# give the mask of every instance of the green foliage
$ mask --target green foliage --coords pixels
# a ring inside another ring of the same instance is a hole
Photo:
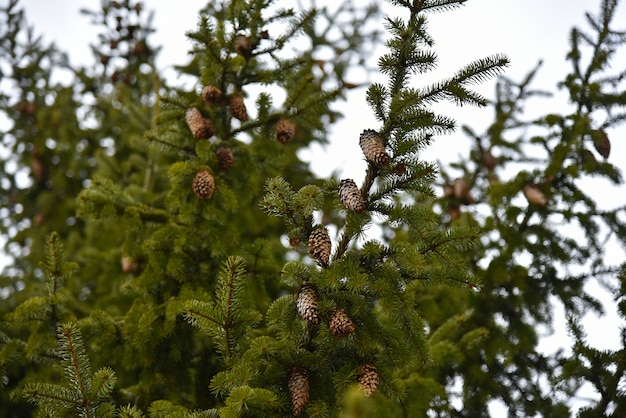
[[[0,416],[240,417],[291,416],[299,410],[307,417],[486,416],[494,399],[505,403],[510,416],[570,416],[571,400],[588,381],[601,398],[580,411],[580,416],[617,415],[623,411],[624,348],[601,351],[588,342],[579,323],[583,314],[603,308],[584,285],[595,279],[610,285],[624,318],[624,267],[606,264],[604,246],[608,237],[625,238],[624,207],[603,210],[581,182],[590,177],[622,185],[622,175],[609,160],[612,128],[626,119],[622,72],[612,75],[609,64],[626,38],[612,27],[617,1],[603,0],[599,17],[586,16],[592,32],[575,29],[570,33],[572,70],[559,85],[568,92],[572,109],[525,121],[523,111],[529,100],[548,95],[531,87],[540,65],[519,83],[501,76],[496,83],[495,119],[483,135],[463,126],[472,143],[468,157],[440,170],[420,154],[437,136],[454,132],[456,121],[433,110],[440,101],[484,107],[491,103],[472,87],[499,75],[509,62],[502,53],[475,60],[440,81],[424,83],[421,77],[436,70],[437,54],[427,27],[429,13],[454,11],[464,0],[391,1],[400,12],[380,25],[366,25],[379,14],[376,6],[339,5],[311,10],[284,9],[272,0],[208,2],[188,37],[192,42],[191,59],[176,70],[193,82],[177,87],[162,79],[153,62],[159,49],[150,43],[151,17],[140,3],[105,1],[97,11],[83,11],[102,29],[91,66],[71,69],[71,84],[52,83],[54,71],[67,67],[64,55],[36,38],[14,0],[4,9],[0,53],[13,93],[0,92],[0,110],[13,121],[1,141],[10,152],[1,175],[3,231],[13,263],[0,279],[0,398]],[[368,161],[360,188],[340,196],[341,178],[318,179],[300,159],[300,152],[312,143],[326,143],[339,114],[334,103],[358,85],[349,82],[349,70],[357,65],[386,77],[363,92],[378,125],[359,128],[379,140],[388,160]],[[538,326],[552,326],[554,300],[566,309],[574,342],[571,353],[540,354]],[[370,26],[383,27],[388,37],[376,70],[365,59],[381,33]],[[571,236],[562,225],[578,225],[581,235]],[[362,199],[362,211],[345,204],[349,199]],[[444,196],[439,199],[434,186],[443,179]]]
[[[114,407],[106,401],[109,397],[116,381],[115,374],[110,368],[103,368],[92,374],[90,370],[90,364],[81,335],[75,324],[68,323],[59,326],[58,332],[60,363],[68,381],[67,385],[40,383],[27,384],[22,391],[22,396],[45,410],[50,410],[55,416],[59,411],[70,410],[63,416],[79,416],[85,418],[90,418],[98,416],[112,416]]]

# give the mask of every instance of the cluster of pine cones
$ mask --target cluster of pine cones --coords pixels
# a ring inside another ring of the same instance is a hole
[[[217,86],[209,85],[203,88],[201,95],[204,102],[207,106],[228,106],[229,114],[234,118],[242,122],[248,121],[249,117],[243,96],[238,92],[226,97]],[[215,128],[210,118],[204,116],[200,109],[196,107],[189,107],[184,114],[184,120],[191,133],[196,140],[208,139],[215,135]],[[212,197],[215,187],[215,181],[207,166],[203,167],[195,176],[192,183],[192,188],[197,197],[201,199],[206,199]],[[275,126],[275,139],[282,144],[286,144],[292,141],[296,133],[296,124],[288,118],[280,118]],[[216,152],[217,161],[220,170],[229,170],[234,162],[234,156],[232,150],[228,147],[220,147]]]
[[[292,411],[294,416],[298,416],[304,409],[309,400],[309,392],[310,386],[308,372],[304,369],[295,365],[289,372],[288,381],[288,388],[291,396],[292,404]],[[360,388],[366,396],[371,396],[376,390],[380,382],[380,376],[375,366],[366,363],[359,366],[357,372],[357,381]]]
[[[306,282],[298,289],[296,295],[296,308],[300,317],[313,327],[318,326],[323,316],[318,307],[319,291],[313,284]],[[292,402],[292,411],[295,417],[302,412],[309,400],[309,376],[307,371],[299,366],[294,366],[290,371],[288,379],[288,386]],[[392,160],[379,133],[370,129],[362,131],[359,142],[364,155],[367,160],[379,167],[388,167]],[[327,228],[322,225],[316,225],[308,236],[308,247],[309,255],[320,263],[323,267],[327,267],[330,261],[331,251],[331,241]],[[339,184],[338,193],[341,202],[350,212],[362,213],[366,208],[366,200],[353,179],[342,179]],[[353,334],[355,330],[355,325],[349,317],[346,309],[342,307],[335,307],[326,315],[326,323],[330,334],[336,338],[345,338]],[[380,376],[375,366],[365,362],[359,366],[357,372],[357,383],[366,396],[371,396],[378,388],[380,381]]]
[[[318,306],[319,293],[315,286],[309,283],[305,283],[298,290],[296,296],[296,306],[298,314],[311,326],[319,325],[321,315]],[[288,386],[292,401],[293,416],[298,416],[309,401],[309,384],[307,371],[300,367],[296,366],[291,369],[288,380]],[[333,337],[344,338],[352,335],[355,330],[355,325],[350,319],[345,308],[336,307],[329,312],[327,320],[328,330]],[[375,365],[366,363],[359,366],[357,373],[357,383],[366,396],[371,396],[377,389],[380,382],[380,377]]]

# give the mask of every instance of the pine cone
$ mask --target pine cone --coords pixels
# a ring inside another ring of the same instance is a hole
[[[195,176],[193,180],[192,187],[194,192],[199,198],[203,199],[210,198],[214,192],[215,186],[214,179],[212,175],[206,170],[200,170]]]
[[[360,136],[360,146],[367,160],[368,160],[381,167],[388,166],[392,159],[385,149],[384,143],[379,133],[374,130],[368,129],[362,132]]]
[[[298,416],[304,409],[309,400],[309,383],[307,371],[299,367],[292,367],[288,380],[288,388],[291,396],[293,415]]]
[[[234,161],[234,157],[232,151],[229,147],[220,147],[216,152],[219,167],[223,170],[229,170],[232,166]]]
[[[331,334],[335,337],[346,337],[350,335],[354,332],[355,328],[353,323],[348,316],[344,308],[336,308],[331,311],[329,316],[328,323],[329,330]]]
[[[282,117],[276,124],[275,132],[275,136],[278,142],[282,144],[286,144],[290,142],[294,138],[295,134],[296,125],[291,121]]]
[[[311,325],[319,325],[319,311],[317,306],[318,296],[316,287],[310,284],[304,284],[297,290],[297,300],[296,304],[299,315]]]
[[[203,99],[205,103],[209,104],[218,104],[221,100],[221,94],[222,96],[221,90],[216,87],[212,85],[204,87],[201,94]]]
[[[198,109],[193,107],[187,109],[185,113],[185,121],[187,124],[195,139],[201,139],[210,138],[214,133],[214,128],[210,120],[203,117]]]
[[[546,196],[536,185],[532,184],[528,184],[524,186],[523,191],[524,194],[529,203],[544,207],[546,206],[548,202]]]
[[[248,116],[246,107],[244,101],[243,97],[240,95],[236,95],[231,98],[229,106],[229,110],[231,115],[235,118],[243,122],[247,121],[249,117]]]
[[[611,149],[611,144],[607,134],[602,130],[594,130],[592,133],[593,142],[595,148],[601,156],[605,159],[609,157]]]
[[[252,49],[253,49],[252,44],[250,38],[244,35],[239,35],[237,39],[235,47],[237,52],[238,53],[244,57],[248,59],[251,55]]]
[[[311,232],[309,239],[309,252],[310,256],[316,259],[326,266],[329,262],[331,249],[331,243],[327,228],[323,226],[319,226]]]
[[[376,368],[376,367],[370,364],[363,364],[359,366],[357,374],[357,380],[359,384],[360,389],[364,392],[367,397],[371,396],[377,389],[379,385],[380,381],[380,377]]]
[[[289,245],[294,248],[297,248],[301,243],[300,237],[298,233],[294,231],[290,231],[290,233],[288,235],[289,241]]]
[[[484,165],[488,170],[489,171],[493,171],[495,168],[497,164],[497,160],[489,150],[487,150],[483,152],[482,157],[482,161]]]
[[[339,196],[341,201],[346,208],[355,212],[360,213],[364,211],[365,207],[364,200],[362,195],[355,182],[351,179],[342,179],[340,183],[338,190]]]
[[[469,186],[466,180],[462,178],[458,178],[454,180],[453,189],[454,196],[463,204],[468,205],[474,203],[474,199],[469,192]]]

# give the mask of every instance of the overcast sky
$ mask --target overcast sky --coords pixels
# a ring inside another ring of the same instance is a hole
[[[584,17],[585,10],[597,14],[600,0],[469,0],[464,6],[454,11],[431,15],[430,26],[439,58],[438,74],[444,77],[451,75],[462,66],[473,60],[497,53],[505,53],[511,58],[511,65],[505,74],[515,80],[519,80],[542,59],[544,64],[536,82],[536,87],[554,91],[557,83],[569,69],[569,63],[565,61],[569,32],[573,25],[588,29]],[[22,0],[21,4],[26,7],[28,21],[49,41],[54,41],[61,50],[69,51],[72,63],[90,62],[89,43],[96,43],[96,35],[90,23],[90,19],[79,14],[79,8],[98,9],[101,0]],[[365,167],[358,144],[358,134],[364,129],[377,127],[369,109],[365,103],[365,89],[355,89],[349,93],[349,103],[343,104],[345,117],[333,130],[332,143],[326,147],[313,146],[311,152],[302,155],[319,175],[326,176],[340,168],[343,177],[351,177],[360,182],[364,175]],[[164,46],[156,63],[162,69],[186,63],[190,43],[183,34],[196,27],[198,10],[207,2],[198,0],[158,1],[145,0],[145,7],[156,11],[154,26],[157,30],[151,44]],[[619,343],[615,312],[608,321],[589,317],[586,325],[590,340],[600,347],[616,347]],[[460,132],[448,138],[442,138],[423,156],[427,159],[449,160],[462,153],[466,139]],[[451,115],[462,124],[467,124],[482,133],[493,115],[491,109],[451,108]],[[610,161],[626,171],[626,127],[622,126],[610,134],[612,145]],[[566,103],[562,95],[527,109],[533,116],[551,111],[560,112]],[[620,191],[600,189],[598,197],[603,207],[614,207],[618,201],[624,202],[626,194],[623,186]],[[626,30],[626,7],[622,3],[615,22],[617,28]],[[477,90],[491,98],[494,82],[488,82]],[[626,67],[626,54],[622,53],[619,60],[614,62],[616,72]],[[550,341],[557,341],[565,336],[563,329]],[[375,64],[378,57],[373,53],[370,64]],[[277,4],[290,5],[287,0]]]

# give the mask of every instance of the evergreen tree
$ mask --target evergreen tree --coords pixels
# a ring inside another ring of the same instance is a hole
[[[626,42],[626,33],[615,28],[617,1],[603,0],[596,15],[586,14],[589,29],[573,28],[569,37],[571,50],[566,54],[572,69],[558,85],[568,93],[571,111],[556,111],[527,121],[523,110],[533,105],[531,101],[550,96],[550,92],[536,90],[532,85],[540,64],[519,83],[503,76],[497,81],[494,105],[495,119],[483,135],[466,126],[462,129],[470,139],[471,149],[467,158],[452,165],[451,170],[443,172],[445,193],[440,205],[451,224],[478,226],[482,232],[481,245],[473,248],[474,272],[483,282],[482,292],[469,298],[456,299],[452,313],[465,306],[475,312],[467,326],[484,326],[490,333],[482,343],[465,352],[463,361],[445,371],[445,379],[451,382],[458,378],[463,381],[462,410],[455,412],[463,416],[485,416],[490,400],[499,399],[508,409],[509,416],[570,416],[571,401],[585,381],[593,383],[601,398],[594,410],[595,416],[610,415],[616,404],[623,405],[614,382],[607,378],[600,383],[596,374],[572,369],[589,351],[578,323],[586,312],[603,313],[602,303],[585,286],[592,281],[604,283],[618,301],[623,293],[618,275],[621,266],[606,262],[606,243],[613,239],[623,246],[626,235],[623,204],[610,209],[600,207],[593,196],[595,184],[602,187],[602,181],[616,186],[623,185],[622,174],[613,162],[620,159],[610,155],[611,134],[626,118],[623,67],[613,74],[610,63]],[[573,359],[561,352],[547,355],[537,351],[542,329],[552,329],[555,304],[562,305],[571,322],[572,335],[575,339]],[[619,372],[625,365],[618,351],[606,356],[606,366],[613,362]]]
[[[442,170],[444,197],[436,198],[437,168],[419,154],[434,138],[454,132],[455,120],[433,111],[433,104],[444,101],[484,107],[489,101],[469,88],[498,75],[509,62],[502,54],[479,59],[436,83],[414,87],[436,65],[435,40],[428,34],[427,14],[456,10],[465,0],[391,1],[401,17],[384,19],[387,52],[378,59],[378,70],[387,81],[370,85],[365,96],[378,125],[355,127],[351,140],[359,143],[367,166],[362,185],[348,178],[316,178],[297,154],[311,143],[327,141],[339,114],[332,105],[352,87],[346,73],[353,64],[371,68],[364,56],[379,34],[362,23],[378,17],[376,7],[357,8],[346,3],[333,9],[285,10],[270,0],[211,2],[201,11],[197,29],[187,33],[193,44],[191,61],[176,69],[196,82],[191,86],[175,86],[162,79],[153,61],[159,49],[150,43],[151,17],[140,3],[105,1],[100,10],[84,12],[103,28],[91,67],[72,69],[54,46],[44,47],[12,0],[3,12],[6,22],[1,53],[10,67],[13,93],[2,95],[1,109],[13,122],[2,142],[11,151],[2,180],[7,250],[16,262],[3,274],[0,336],[1,416],[237,417],[242,416],[485,416],[492,400],[503,400],[512,416],[570,416],[571,399],[584,382],[591,382],[602,398],[580,414],[618,416],[625,406],[622,383],[624,349],[600,352],[586,341],[578,320],[588,310],[602,307],[582,286],[590,280],[622,280],[614,296],[624,316],[624,271],[604,262],[603,231],[624,240],[623,208],[603,211],[578,183],[587,176],[603,177],[621,185],[620,172],[609,162],[611,129],[624,120],[623,73],[608,75],[609,61],[626,39],[611,27],[617,1],[603,0],[599,16],[588,15],[591,33],[573,29],[569,57],[574,67],[561,86],[569,91],[574,110],[525,122],[522,110],[526,101],[541,93],[530,88],[536,68],[520,83],[498,78],[494,122],[483,136],[464,126],[473,144],[467,159]],[[538,325],[551,324],[552,296],[566,306],[575,343],[571,356],[537,353]],[[579,224],[587,242],[576,241],[561,230],[562,223]],[[52,83],[58,69],[71,70],[72,84]],[[31,181],[20,182],[18,173],[30,174]],[[333,58],[323,61],[318,54],[330,51]],[[523,169],[508,169],[521,161]]]

